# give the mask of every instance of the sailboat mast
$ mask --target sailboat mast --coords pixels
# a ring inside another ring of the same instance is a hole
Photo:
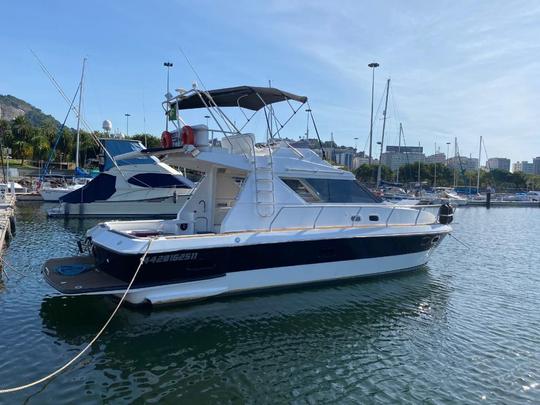
[[[421,161],[419,158],[418,163],[418,185],[421,189]],[[419,148],[421,145],[419,141],[419,143]]]
[[[477,193],[479,193],[480,179],[481,156],[482,140],[482,136],[480,136],[479,149],[478,162],[477,181],[476,187],[477,189]]]
[[[76,164],[76,168],[80,167],[79,166],[79,160],[80,138],[80,126],[81,114],[82,114],[81,110],[83,90],[83,84],[85,69],[86,58],[84,58],[82,68],[81,78],[79,86],[79,93],[78,110],[77,119],[76,150],[76,154],[75,158]]]
[[[457,137],[455,137],[454,148],[454,174],[454,178],[453,187],[455,188],[457,185]]]
[[[384,142],[385,129],[387,113],[387,108],[389,92],[390,81],[390,77],[387,81],[387,87],[386,92],[385,105],[383,113],[383,124],[382,131],[381,144],[379,160],[377,175],[377,187],[381,186],[380,185],[381,179],[381,164]]]
[[[437,160],[435,157],[434,167],[434,180],[433,185],[434,189],[436,187],[437,171]],[[437,148],[436,141],[434,147],[435,149],[434,156],[438,155],[437,154]]]
[[[403,128],[402,127],[402,123],[400,122],[399,132],[398,147],[398,153],[401,154],[401,137]],[[399,183],[399,176],[400,168],[398,165],[396,179],[396,183]]]

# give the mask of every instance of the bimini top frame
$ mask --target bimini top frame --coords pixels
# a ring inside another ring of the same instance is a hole
[[[186,124],[179,115],[179,111],[200,108],[205,108],[224,134],[240,134],[242,130],[251,120],[259,110],[264,109],[266,119],[269,138],[279,137],[279,133],[282,129],[302,107],[309,100],[304,96],[300,96],[271,87],[238,86],[229,88],[204,91],[195,87],[191,89],[165,101],[163,105],[168,117],[177,128]],[[239,129],[235,124],[223,111],[220,107],[238,107],[247,120]],[[279,121],[271,105],[278,102],[287,102],[293,113],[283,123]],[[296,108],[292,105],[291,100],[301,104]],[[254,111],[250,116],[245,113],[244,109]]]

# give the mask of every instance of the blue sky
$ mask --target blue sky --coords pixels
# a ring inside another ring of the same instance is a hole
[[[88,56],[86,92],[84,114],[93,128],[99,129],[103,119],[111,119],[115,128],[125,131],[124,113],[130,112],[130,133],[146,131],[160,134],[164,125],[161,103],[165,89],[165,73],[162,63],[167,60],[174,63],[171,78],[172,88],[189,88],[196,78],[179,51],[182,46],[208,89],[244,84],[265,85],[271,80],[274,86],[309,97],[322,137],[328,140],[332,131],[337,142],[364,149],[369,131],[370,88],[371,76],[367,63],[377,60],[375,108],[379,105],[386,78],[392,81],[387,141],[396,144],[398,123],[403,122],[407,144],[421,144],[432,154],[436,143],[446,152],[446,143],[457,137],[462,155],[478,155],[478,137],[484,136],[488,155],[526,161],[540,154],[540,4],[528,1],[437,1],[328,2],[285,0],[259,2],[253,1],[90,1],[86,2],[25,0],[3,4],[0,27],[0,94],[11,94],[24,99],[61,120],[67,107],[40,69],[29,49],[36,52],[70,95],[74,93],[79,77],[82,58]],[[299,116],[285,135],[296,138],[305,132],[305,116]],[[375,137],[380,138],[381,122],[377,116]]]

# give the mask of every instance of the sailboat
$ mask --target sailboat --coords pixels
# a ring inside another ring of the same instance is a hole
[[[58,202],[60,198],[75,190],[79,189],[89,182],[91,179],[84,170],[79,167],[80,131],[81,110],[84,78],[86,59],[85,57],[83,61],[81,77],[79,85],[79,95],[77,115],[76,146],[76,152],[75,156],[76,162],[75,174],[72,184],[66,184],[59,187],[55,186],[48,182],[42,184],[38,191],[44,201],[49,202]]]

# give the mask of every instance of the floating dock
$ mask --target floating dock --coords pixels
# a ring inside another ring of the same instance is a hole
[[[491,208],[492,207],[540,207],[540,202],[536,201],[511,201],[491,200],[489,204]],[[465,206],[470,206],[468,207],[477,206],[481,206],[485,207],[487,204],[485,200],[469,200]]]

